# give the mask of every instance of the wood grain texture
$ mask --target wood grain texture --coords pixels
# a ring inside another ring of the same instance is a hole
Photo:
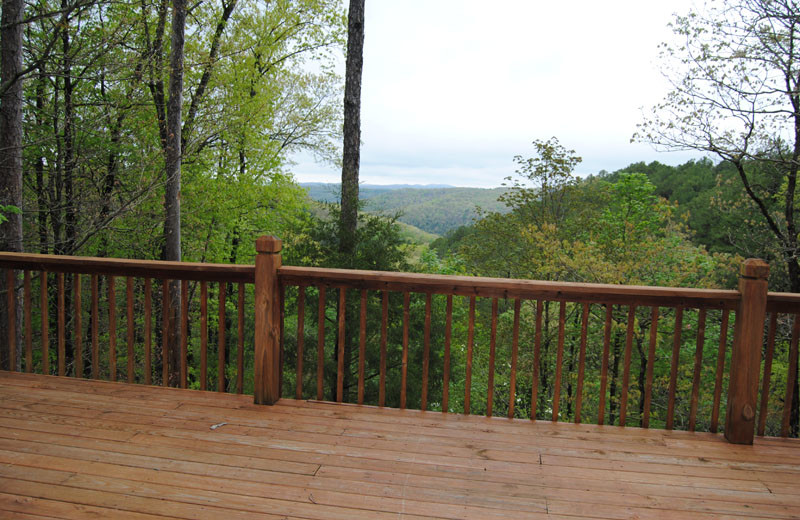
[[[442,275],[285,266],[280,269],[278,274],[284,284],[297,285],[309,282],[316,285],[344,286],[360,289],[459,295],[471,297],[535,299],[624,304],[676,306],[718,308],[735,308],[739,299],[738,291],[596,284],[541,281]]]
[[[755,419],[758,402],[758,386],[763,344],[765,313],[767,298],[767,282],[769,267],[765,262],[755,259],[747,259],[741,266],[739,282],[739,290],[741,298],[737,311],[731,359],[730,378],[728,393],[725,432],[725,439],[736,444],[752,444],[755,433]],[[795,338],[800,330],[794,330]]]
[[[285,399],[270,407],[254,406],[249,397],[184,390],[0,372],[0,517],[145,520],[158,518],[298,520],[404,519],[497,520],[592,518],[608,519],[721,518],[795,518],[797,509],[798,439],[760,439],[745,452],[711,434],[605,427],[445,414]],[[212,431],[208,425],[223,411],[228,424]]]

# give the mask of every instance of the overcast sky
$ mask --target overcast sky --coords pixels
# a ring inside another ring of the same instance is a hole
[[[513,155],[531,156],[533,140],[555,136],[584,159],[576,172],[582,175],[619,169],[635,161],[659,161],[670,164],[679,164],[698,154],[658,152],[648,145],[629,143],[637,124],[669,88],[657,66],[658,44],[673,37],[668,26],[674,12],[685,13],[691,5],[690,0],[652,1],[635,0],[542,2],[537,0],[505,0],[494,2],[471,0],[366,0],[365,42],[362,93],[362,117],[361,182],[375,184],[449,184],[457,186],[496,187],[514,171]],[[293,169],[298,182],[338,182],[342,173],[333,166],[316,164],[311,158],[297,155]]]

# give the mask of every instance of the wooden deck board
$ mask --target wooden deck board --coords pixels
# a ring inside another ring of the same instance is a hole
[[[800,518],[800,440],[758,439],[753,447],[728,445],[719,435],[478,417],[284,399],[273,407],[254,406],[250,397],[136,385],[0,372],[0,518],[206,518],[407,519],[578,518]]]

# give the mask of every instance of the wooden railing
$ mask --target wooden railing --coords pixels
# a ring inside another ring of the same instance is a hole
[[[255,403],[272,404],[282,396],[426,410],[649,427],[717,430],[722,422],[729,441],[748,444],[780,416],[780,435],[792,435],[800,322],[800,295],[766,293],[767,264],[752,260],[745,262],[737,291],[566,283],[281,266],[281,242],[273,237],[259,238],[255,266],[152,262],[0,253],[0,267],[7,268],[7,282],[22,289],[23,333],[9,329],[9,353],[16,352],[18,337],[24,342],[24,358],[13,365],[29,371],[206,389],[243,392],[252,387]],[[116,279],[125,279],[125,363],[118,367]],[[217,347],[209,346],[208,285],[217,286]],[[180,280],[181,323],[169,323],[170,283]],[[176,325],[180,327],[179,371],[167,354],[167,338]],[[237,285],[236,324],[226,319],[228,284]],[[50,308],[56,309],[57,352],[50,353]],[[91,306],[87,321],[81,294],[87,281],[80,275],[89,275]],[[68,333],[65,297],[71,276],[72,334]],[[106,285],[105,313],[100,312],[99,292],[103,279]],[[152,299],[153,280],[161,281],[161,303]],[[777,359],[775,345],[789,345],[787,358]],[[39,313],[32,313],[34,288],[39,290]],[[208,366],[208,352],[217,353],[216,372]],[[13,315],[17,299],[11,294],[5,303]],[[154,312],[162,317],[161,328],[152,326]],[[36,336],[31,329],[36,319],[41,332]],[[70,358],[67,344],[79,345]],[[236,355],[230,345],[236,336]]]
[[[13,286],[21,293],[23,331],[20,338],[13,319],[8,330],[8,351],[12,366],[30,372],[154,384],[169,385],[172,373],[172,384],[185,389],[189,384],[189,371],[194,368],[196,386],[205,391],[212,376],[217,390],[243,392],[245,368],[245,314],[246,284],[253,285],[254,266],[132,260],[25,254],[0,253],[0,267],[6,268],[6,287]],[[217,374],[209,373],[208,360],[209,305],[208,290],[210,285],[217,285]],[[226,315],[228,286],[236,287],[236,366],[230,366],[228,337],[234,333]],[[180,310],[178,323],[172,323],[170,309],[174,301],[170,294],[170,283],[175,283],[180,293]],[[190,320],[196,321],[197,356],[189,354]],[[170,359],[169,337],[180,326],[178,355]],[[17,297],[7,292],[6,305],[12,316],[16,313]],[[55,325],[56,355],[51,352],[51,325]],[[21,349],[22,359],[16,360],[17,342],[21,339],[24,345]],[[120,331],[124,331],[124,348],[118,345]],[[124,323],[118,315],[118,306],[124,309]],[[118,303],[120,292],[124,295],[124,305]],[[83,296],[89,292],[88,310]],[[234,378],[226,377],[229,370],[236,373]],[[189,363],[190,357],[198,363],[193,368]],[[36,337],[39,349],[32,348]],[[160,318],[154,326],[153,314]],[[55,311],[56,319],[52,320],[51,309]]]

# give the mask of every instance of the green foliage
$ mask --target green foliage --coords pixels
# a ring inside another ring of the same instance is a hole
[[[11,205],[0,205],[0,224],[7,221],[9,219],[6,215],[11,214],[21,214],[21,210],[17,206]]]

